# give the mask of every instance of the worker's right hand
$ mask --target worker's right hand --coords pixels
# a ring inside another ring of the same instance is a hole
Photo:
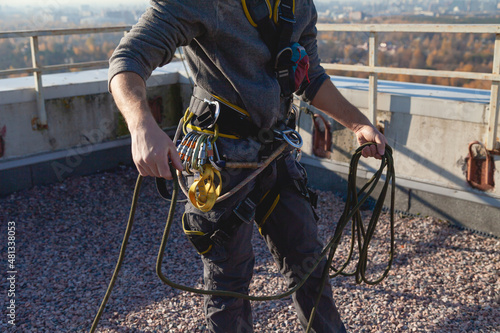
[[[170,138],[156,123],[152,117],[130,129],[132,142],[132,154],[133,160],[139,172],[143,176],[150,176],[168,179],[173,179],[169,167],[169,161],[171,161],[173,166],[177,169],[182,171],[183,167],[175,146]]]

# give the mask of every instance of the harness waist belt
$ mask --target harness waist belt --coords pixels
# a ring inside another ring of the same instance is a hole
[[[218,126],[219,132],[224,134],[233,135],[239,138],[245,138],[253,136],[257,137],[259,133],[260,128],[252,122],[248,112],[220,98],[209,93],[200,87],[196,86],[193,91],[193,95],[191,99],[189,109],[194,115],[193,120],[190,122],[195,126],[204,129],[210,128],[215,122]],[[220,113],[216,115],[216,109],[218,107]],[[218,102],[218,106],[214,105]]]

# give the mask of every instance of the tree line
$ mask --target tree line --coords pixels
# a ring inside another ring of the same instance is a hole
[[[449,33],[412,33],[392,32],[392,33],[378,33],[378,49],[377,66],[404,68],[492,73],[495,38],[495,34]],[[331,63],[354,64],[368,65],[368,43],[369,33],[341,32],[322,32],[318,35],[320,41],[318,47],[322,62]],[[378,78],[397,81],[422,83],[481,89],[490,89],[491,81],[419,76],[380,74]],[[330,71],[329,74],[366,78],[369,74],[358,72],[352,72]],[[395,20],[391,23],[405,23],[400,20]]]
[[[103,60],[109,59],[119,40],[121,34],[108,34],[77,35],[57,36],[39,37],[39,63],[43,66]],[[32,67],[32,60],[30,43],[29,38],[16,38],[14,39],[0,39],[0,70]]]

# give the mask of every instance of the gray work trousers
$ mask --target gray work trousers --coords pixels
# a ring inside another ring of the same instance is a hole
[[[315,215],[309,201],[296,187],[292,179],[305,183],[307,179],[304,168],[288,155],[286,159],[286,170],[277,170],[277,164],[273,163],[253,182],[230,198],[216,205],[210,212],[202,213],[187,203],[184,218],[191,229],[209,233],[219,219],[236,218],[231,212],[238,203],[243,200],[254,186],[261,186],[263,194],[276,183],[277,172],[287,172],[291,179],[282,186],[278,203],[261,228],[261,232],[268,247],[286,281],[289,288],[294,287],[311,268],[316,261],[323,247],[317,236],[317,227]],[[251,241],[254,225],[243,223],[223,246],[216,245],[207,253],[202,255],[204,266],[204,279],[206,290],[226,290],[248,294],[249,285],[253,274],[254,258]],[[252,313],[250,302],[239,298],[205,296],[204,307],[208,328],[211,332],[222,333],[242,333],[253,332]],[[301,325],[306,329],[311,310],[315,303],[319,289],[322,273],[326,260],[324,260],[306,282],[292,297]],[[328,282],[324,288],[313,326],[313,332],[346,332],[333,300],[331,287]],[[235,171],[223,174],[223,185],[229,189],[246,177],[248,172]]]

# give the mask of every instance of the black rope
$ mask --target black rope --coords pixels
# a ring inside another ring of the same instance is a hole
[[[262,301],[275,300],[290,296],[302,286],[316,269],[324,258],[327,258],[327,264],[324,268],[321,285],[315,305],[311,312],[308,327],[306,333],[310,331],[323,289],[327,278],[341,274],[346,275],[355,275],[357,283],[375,284],[381,282],[387,275],[392,264],[394,252],[394,204],[395,180],[394,165],[392,155],[392,150],[388,145],[382,158],[380,168],[358,193],[356,186],[356,173],[361,152],[363,148],[374,143],[368,143],[359,147],[354,154],[350,166],[347,200],[344,211],[338,223],[334,234],[322,251],[319,258],[298,284],[287,291],[279,294],[263,296],[254,296],[230,291],[218,290],[208,290],[190,287],[173,282],[162,273],[162,264],[168,237],[172,225],[179,188],[176,172],[170,164],[171,173],[174,178],[172,196],[168,215],[156,262],[156,273],[165,284],[177,289],[198,294],[240,298],[252,301]],[[386,269],[380,278],[373,281],[366,279],[366,270],[368,259],[368,249],[378,221],[388,189],[391,183],[391,206],[390,211],[391,235],[390,258]],[[139,175],[134,192],[130,213],[118,260],[111,280],[103,300],[94,319],[90,332],[94,332],[96,328],[111,293],[125,255],[126,246],[131,232],[140,189],[143,177]],[[332,261],[346,226],[351,219],[353,220],[353,229],[350,250],[347,261],[338,269],[332,268]],[[362,204],[367,200],[379,181],[385,169],[387,169],[383,187],[374,209],[370,222],[365,231],[359,210]],[[354,273],[345,273],[344,270],[348,265],[352,257],[355,239],[355,235],[357,235],[359,254],[359,259]],[[329,277],[330,267],[335,273]]]

